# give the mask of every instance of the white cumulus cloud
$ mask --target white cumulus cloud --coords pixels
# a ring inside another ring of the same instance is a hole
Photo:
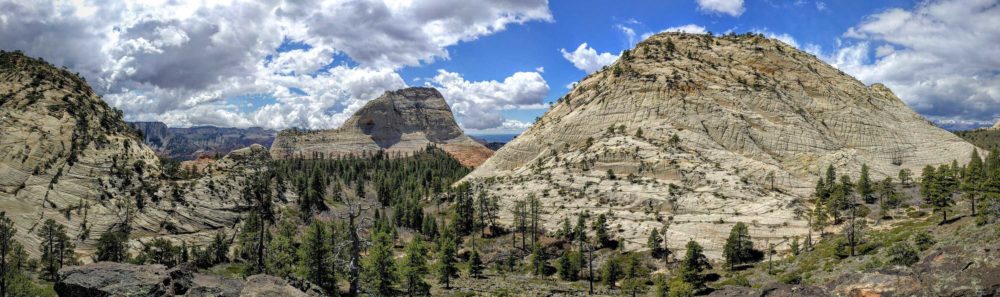
[[[517,72],[501,81],[468,81],[458,73],[438,69],[438,73],[427,85],[438,89],[448,102],[463,128],[467,129],[482,130],[499,127],[517,128],[516,121],[508,120],[501,115],[501,111],[519,109],[540,109],[545,107],[543,101],[549,90],[549,86],[539,72]]]
[[[559,49],[565,59],[571,62],[575,67],[588,73],[592,73],[616,61],[618,57],[618,55],[605,52],[606,53],[599,53],[594,49],[588,46],[587,43],[581,43],[574,51],[570,52],[564,49]]]
[[[844,35],[849,42],[826,57],[835,66],[867,83],[883,82],[919,113],[947,128],[960,129],[991,125],[1000,114],[1000,20],[1000,3],[994,0],[947,0],[923,2],[911,9],[894,8],[868,16],[860,23],[848,30]]]
[[[740,16],[745,10],[743,0],[696,0],[699,8],[701,10],[712,13],[721,13],[736,17]]]
[[[547,0],[425,0],[421,1],[353,0],[256,1],[248,0],[207,1],[193,0],[159,1],[123,0],[103,1],[0,0],[0,49],[19,50],[81,73],[110,104],[123,110],[128,120],[161,120],[176,126],[209,124],[227,126],[259,125],[271,128],[301,127],[326,128],[338,125],[345,113],[389,89],[405,86],[396,70],[406,66],[422,66],[448,57],[448,47],[505,30],[509,26],[534,21],[552,21]],[[227,101],[235,97],[260,94],[271,95],[274,99],[255,112]],[[304,46],[278,51],[287,41]],[[343,62],[348,58],[356,63],[349,66]]]

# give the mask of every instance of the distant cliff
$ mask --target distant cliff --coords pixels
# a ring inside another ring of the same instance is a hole
[[[273,142],[276,131],[256,127],[246,128],[228,128],[209,126],[199,126],[187,128],[171,128],[160,122],[130,122],[129,125],[134,129],[142,133],[144,142],[152,148],[158,155],[165,156],[180,160],[192,160],[201,155],[224,155],[234,150],[257,144],[268,146]]]
[[[432,88],[407,88],[388,92],[369,102],[337,129],[312,131],[286,130],[279,133],[271,147],[272,158],[284,158],[298,156],[309,158],[320,155],[327,156],[357,155],[383,150],[392,155],[398,154],[404,155],[422,150],[429,145],[437,145],[447,152],[464,165],[470,167],[478,166],[493,154],[491,150],[470,137],[465,135],[456,122],[450,108],[440,93]]]

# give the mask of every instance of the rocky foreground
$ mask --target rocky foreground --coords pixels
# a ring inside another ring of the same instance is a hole
[[[337,129],[305,131],[297,130],[286,130],[279,133],[271,147],[272,158],[279,159],[298,156],[308,158],[320,156],[329,157],[370,154],[383,150],[391,156],[395,155],[404,156],[422,150],[429,145],[438,145],[467,167],[475,167],[486,161],[494,152],[463,133],[456,122],[449,106],[440,93],[436,89],[415,87],[388,92],[369,102]]]
[[[667,33],[655,35],[622,54],[616,63],[581,80],[569,93],[564,96],[534,125],[465,178],[493,193],[504,196],[507,209],[512,201],[533,195],[543,200],[547,230],[556,230],[563,219],[573,220],[579,213],[606,214],[611,218],[612,226],[630,249],[642,248],[652,228],[667,229],[672,249],[679,249],[690,238],[705,246],[710,257],[718,258],[723,241],[734,222],[747,222],[754,237],[784,246],[795,236],[805,237],[807,230],[806,212],[817,177],[828,165],[856,179],[863,163],[870,167],[873,177],[895,176],[901,168],[917,172],[925,165],[967,160],[974,146],[923,119],[881,83],[868,86],[807,53],[776,40],[753,34],[722,36]]]
[[[306,283],[296,284],[300,289],[283,279],[266,275],[252,275],[243,280],[239,280],[198,273],[192,266],[185,264],[169,269],[162,265],[137,265],[107,262],[99,262],[81,266],[68,267],[60,270],[60,280],[55,285],[56,292],[63,297],[139,296],[149,297],[162,296],[217,297],[254,296],[279,296],[288,297],[325,296],[322,291]]]

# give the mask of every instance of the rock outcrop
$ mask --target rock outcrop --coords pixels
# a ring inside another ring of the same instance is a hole
[[[195,160],[202,156],[225,155],[234,150],[257,144],[268,146],[272,143],[277,132],[259,127],[240,128],[205,126],[199,126],[184,128],[172,128],[161,122],[130,122],[128,125],[141,132],[144,141],[157,155],[166,156],[179,160]]]
[[[271,156],[277,159],[298,156],[309,158],[320,155],[328,157],[351,155],[359,155],[384,150],[391,155],[406,155],[423,149],[429,145],[438,145],[466,166],[473,167],[483,163],[493,152],[478,142],[465,135],[457,124],[449,106],[437,89],[415,87],[388,92],[369,102],[359,110],[338,129],[306,131],[292,129],[279,132],[271,147]]]
[[[554,231],[561,220],[585,212],[609,215],[611,229],[629,248],[642,248],[651,229],[667,229],[670,249],[681,249],[690,238],[703,244],[709,257],[718,259],[726,235],[735,222],[746,222],[755,240],[785,245],[792,237],[806,235],[810,195],[818,175],[829,165],[856,178],[862,164],[870,166],[873,177],[894,176],[903,167],[919,173],[921,166],[967,160],[974,146],[923,119],[881,83],[868,86],[808,54],[779,41],[752,34],[720,37],[666,32],[652,36],[624,54],[612,65],[583,79],[534,125],[465,178],[508,202],[534,195],[543,199],[545,227]],[[505,211],[500,219],[511,220]]]
[[[154,236],[200,244],[209,241],[216,232],[230,230],[238,221],[247,203],[242,195],[245,180],[268,167],[269,161],[268,149],[258,145],[235,152],[209,166],[210,175],[189,180],[171,180],[162,176],[160,162],[153,151],[144,145],[138,134],[122,120],[122,113],[103,102],[79,76],[19,53],[1,52],[0,57],[0,183],[0,207],[14,223],[17,238],[33,257],[37,257],[41,240],[35,231],[36,227],[49,218],[65,226],[69,236],[74,239],[79,257],[88,262],[97,238],[105,231],[129,224],[134,246]]]
[[[106,262],[101,262],[80,266],[65,267],[59,271],[59,279],[54,286],[56,292],[63,297],[141,296],[146,297],[171,296],[203,297],[234,297],[238,296],[251,297],[279,296],[294,297],[324,296],[323,292],[307,284],[310,290],[304,291],[292,286],[287,280],[267,275],[252,275],[243,280],[230,279],[218,276],[201,274],[188,264],[169,269],[162,265],[140,265]]]

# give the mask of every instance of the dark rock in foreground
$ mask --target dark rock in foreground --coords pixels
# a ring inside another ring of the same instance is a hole
[[[308,289],[305,293],[282,278],[266,275],[255,275],[247,277],[245,281],[210,275],[198,274],[193,266],[183,265],[170,269],[162,265],[138,265],[108,262],[101,262],[78,266],[67,267],[59,271],[60,280],[54,285],[58,296],[69,297],[139,296],[276,296],[289,297],[324,296],[323,292],[307,283],[299,285]]]

